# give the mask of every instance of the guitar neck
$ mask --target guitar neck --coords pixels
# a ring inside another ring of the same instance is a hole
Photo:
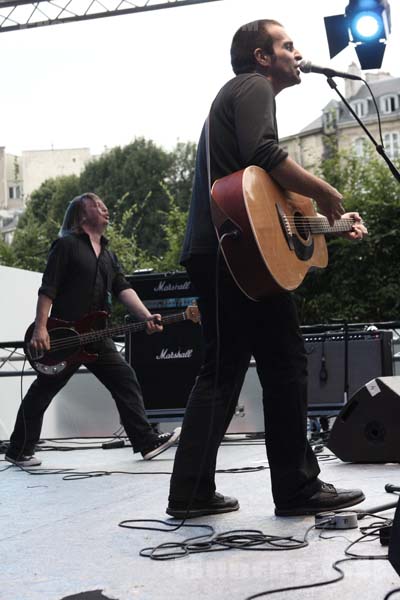
[[[147,325],[147,321],[142,321],[123,325],[115,326],[96,331],[96,330],[78,335],[82,344],[90,343],[102,340],[106,338],[111,338],[118,335],[122,335],[128,332],[134,333],[146,330]],[[165,316],[162,317],[162,324],[167,325],[179,322],[184,321],[188,318],[185,311],[183,312]]]
[[[326,217],[308,217],[307,220],[309,226],[312,234],[318,234],[341,233],[348,232],[352,230],[355,220],[350,218],[336,220],[333,226],[330,225]]]

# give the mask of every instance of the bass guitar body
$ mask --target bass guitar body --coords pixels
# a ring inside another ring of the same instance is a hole
[[[29,326],[26,332],[24,342],[24,351],[32,367],[39,373],[47,375],[56,375],[77,364],[81,364],[95,361],[98,355],[87,351],[85,347],[92,340],[87,340],[87,336],[82,337],[83,334],[100,330],[105,327],[108,314],[103,311],[97,311],[89,314],[80,320],[75,322],[69,322],[54,318],[49,318],[47,322],[47,327],[50,339],[50,349],[44,352],[36,351],[30,344],[35,324],[33,323]]]
[[[84,364],[95,361],[98,355],[90,351],[90,345],[101,340],[123,335],[127,333],[135,333],[145,331],[148,324],[148,320],[110,327],[106,327],[108,315],[105,311],[97,311],[89,314],[78,321],[69,322],[53,318],[48,318],[47,327],[50,339],[50,345],[49,349],[38,351],[31,346],[31,342],[35,324],[31,323],[26,332],[24,342],[24,352],[32,368],[42,375],[56,376],[77,364]],[[188,320],[196,324],[200,323],[200,315],[197,305],[189,305],[184,311],[174,314],[163,316],[160,322],[163,326],[181,322]]]

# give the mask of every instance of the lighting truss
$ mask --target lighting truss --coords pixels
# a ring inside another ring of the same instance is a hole
[[[133,2],[129,0],[16,0],[0,0],[0,32],[12,31],[80,21],[163,9],[214,2],[219,0],[144,0],[140,2]]]

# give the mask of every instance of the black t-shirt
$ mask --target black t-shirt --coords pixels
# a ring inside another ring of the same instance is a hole
[[[51,316],[65,320],[74,321],[95,310],[103,310],[110,312],[112,295],[117,297],[120,292],[131,287],[124,275],[115,254],[108,250],[106,238],[101,237],[101,251],[98,258],[93,249],[89,236],[85,233],[68,235],[54,241],[50,250],[39,293],[47,296],[53,301]]]
[[[211,184],[217,179],[252,165],[260,166],[268,172],[288,156],[278,143],[275,100],[272,86],[267,78],[257,73],[245,73],[237,76],[225,84],[216,97],[211,107],[209,118],[210,144]],[[217,246],[217,240],[211,218],[206,149],[205,127],[203,127],[198,146],[194,181],[188,221],[180,263],[184,265],[193,254],[215,254]]]

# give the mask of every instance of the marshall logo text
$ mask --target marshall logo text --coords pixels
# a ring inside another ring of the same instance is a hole
[[[189,290],[190,286],[190,281],[186,281],[182,283],[168,283],[165,281],[159,281],[157,286],[154,287],[154,291],[160,293],[158,292],[163,292],[182,291]]]
[[[156,360],[180,359],[188,359],[192,358],[193,354],[193,349],[188,349],[184,351],[179,350],[175,352],[171,351],[170,352],[168,348],[163,348],[160,353],[160,354],[155,356]]]

